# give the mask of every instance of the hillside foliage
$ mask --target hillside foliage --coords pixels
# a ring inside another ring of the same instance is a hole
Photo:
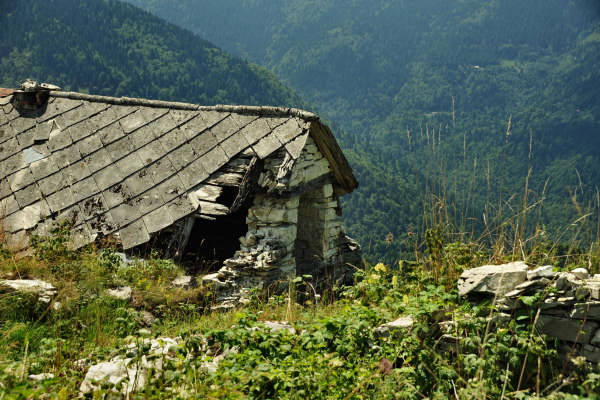
[[[361,182],[361,188],[345,201],[346,225],[371,255],[392,261],[414,241],[413,233],[419,233],[422,244],[427,226],[422,210],[431,206],[432,197],[446,197],[456,210],[452,223],[456,232],[463,228],[477,236],[486,230],[486,221],[502,220],[502,208],[510,209],[527,202],[543,204],[543,211],[529,223],[529,232],[542,229],[551,234],[582,216],[577,207],[594,203],[600,181],[600,102],[596,92],[600,82],[600,4],[594,0],[569,1],[557,0],[470,0],[460,1],[432,0],[282,1],[274,3],[263,0],[226,0],[218,2],[182,0],[127,0],[174,23],[184,26],[237,55],[267,66],[338,127],[337,132]],[[385,239],[390,232],[395,239],[390,245]]]
[[[0,7],[0,87],[15,87],[28,78],[59,85],[65,90],[79,91],[112,96],[138,97],[205,104],[302,105],[300,98],[281,83],[266,69],[232,56],[190,32],[175,26],[125,3],[112,0],[29,0],[25,1],[1,1]]]

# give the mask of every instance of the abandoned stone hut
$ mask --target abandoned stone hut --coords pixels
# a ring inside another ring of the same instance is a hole
[[[208,106],[127,98],[116,98],[61,91],[55,86],[28,82],[18,90],[0,89],[0,210],[5,242],[13,251],[28,254],[30,234],[45,235],[58,223],[65,220],[70,223],[72,244],[76,249],[92,242],[118,244],[125,252],[156,248],[199,272],[213,272],[205,280],[223,289],[224,296],[238,296],[247,289],[279,282],[295,275],[311,274],[316,278],[341,278],[360,261],[360,247],[343,231],[339,198],[355,189],[358,184],[331,131],[314,114],[290,108],[229,106]]]

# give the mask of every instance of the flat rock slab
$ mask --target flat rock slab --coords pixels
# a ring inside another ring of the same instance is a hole
[[[373,333],[375,337],[380,337],[380,338],[393,336],[397,336],[403,332],[411,328],[414,324],[414,320],[412,316],[403,316],[395,320],[382,325],[374,329]]]
[[[541,332],[549,336],[554,337],[567,342],[576,342],[580,344],[589,344],[598,327],[598,323],[588,321],[584,324],[582,324],[583,321],[544,315],[541,315],[536,326]]]
[[[187,275],[183,275],[176,278],[171,282],[171,286],[176,288],[187,289],[188,289],[194,286],[194,278],[191,276]]]
[[[529,268],[524,262],[513,262],[508,264],[498,265],[486,265],[464,271],[459,279],[458,284],[459,295],[464,296],[472,294],[499,295],[503,295],[515,289],[515,287],[527,280],[527,272]]]
[[[532,280],[540,278],[546,278],[551,279],[558,273],[554,272],[554,267],[551,265],[547,265],[545,266],[541,266],[532,270],[527,272],[527,278],[528,280]]]
[[[123,384],[122,391],[125,395],[141,389],[146,385],[149,371],[161,371],[163,367],[163,358],[172,359],[169,353],[173,348],[173,346],[178,346],[178,340],[171,338],[159,338],[157,339],[146,339],[142,344],[151,346],[148,352],[148,357],[144,354],[139,361],[131,357],[125,358],[118,356],[110,360],[91,366],[80,386],[80,393],[85,394],[92,393],[103,385],[107,385],[115,387],[125,380],[127,380],[127,384]],[[138,345],[133,343],[128,346],[129,352],[135,353]]]
[[[38,300],[48,304],[57,293],[57,289],[51,284],[42,280],[32,279],[21,279],[19,280],[4,280],[0,281],[1,284],[10,288],[17,292],[28,293],[32,293],[38,295]]]

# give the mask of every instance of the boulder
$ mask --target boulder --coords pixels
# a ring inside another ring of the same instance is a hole
[[[576,342],[580,344],[589,344],[598,327],[598,323],[587,321],[582,327],[582,321],[566,318],[544,315],[542,314],[538,320],[536,327],[543,333],[549,336],[568,342]]]
[[[581,280],[585,280],[589,278],[591,276],[586,268],[576,268],[569,272],[572,274],[576,277]]]
[[[459,295],[463,296],[475,294],[492,295],[503,295],[515,289],[516,286],[526,281],[527,277],[528,266],[523,262],[513,262],[508,264],[498,265],[486,265],[464,271],[459,279],[458,284]]]
[[[570,314],[570,317],[576,319],[585,319],[600,320],[600,302],[596,301],[591,301],[593,302],[579,303],[575,304]]]
[[[261,323],[269,330],[272,332],[283,331],[281,330],[286,331],[291,334],[296,334],[296,331],[292,325],[287,322],[283,321],[262,321]],[[250,329],[252,330],[256,330],[261,329],[258,327],[254,327]]]
[[[171,287],[173,287],[183,289],[189,289],[193,287],[194,285],[194,280],[192,276],[186,275],[182,275],[174,279],[171,283]]]
[[[576,275],[569,272],[562,272],[558,274],[558,277],[555,283],[555,286],[558,291],[567,293],[574,292],[579,287],[583,284],[583,281],[576,276]]]
[[[414,320],[412,316],[403,316],[395,320],[387,323],[375,328],[373,332],[375,337],[385,338],[390,336],[395,337],[399,335],[403,332],[411,328],[414,324]]]
[[[80,386],[80,392],[84,394],[91,393],[100,388],[103,383],[112,386],[117,386],[128,377],[127,361],[124,359],[116,359],[109,361],[100,363],[90,367]]]
[[[28,376],[28,379],[33,381],[36,382],[41,382],[45,380],[52,379],[56,376],[55,375],[51,373],[43,373],[39,374],[32,374]]]
[[[32,293],[38,296],[38,301],[45,303],[50,303],[52,299],[57,294],[57,290],[51,283],[36,279],[20,279],[18,280],[4,280],[0,281],[1,284],[8,287],[17,292],[28,293]]]
[[[106,290],[106,294],[110,297],[112,297],[119,300],[125,300],[127,301],[131,299],[132,295],[132,288],[128,286],[123,286],[125,287],[120,287],[113,289],[108,289]]]
[[[554,278],[557,273],[555,272],[554,271],[554,267],[551,265],[547,265],[545,266],[541,266],[527,272],[527,279],[529,280],[533,280],[541,278],[545,278],[550,279]]]
[[[150,370],[159,371],[163,370],[163,359],[174,359],[171,353],[178,343],[176,339],[168,338],[158,338],[156,339],[145,339],[140,344],[132,343],[127,348],[127,357],[117,356],[108,361],[97,364],[90,367],[80,386],[80,392],[83,394],[91,393],[100,388],[103,383],[116,388],[122,383],[121,392],[127,394],[142,389],[146,384]],[[134,358],[142,347],[145,351],[141,358]]]

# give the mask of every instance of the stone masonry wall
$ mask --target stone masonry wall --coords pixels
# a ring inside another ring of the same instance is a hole
[[[561,354],[564,358],[581,355],[593,363],[600,363],[600,274],[591,276],[586,269],[580,268],[567,272],[555,272],[553,266],[546,266],[531,268],[521,261],[509,264],[493,266],[484,266],[465,271],[458,282],[459,295],[467,296],[475,302],[482,297],[495,298],[500,313],[494,317],[498,324],[509,320],[515,311],[525,306],[521,300],[523,296],[541,295],[541,302],[536,324],[536,330],[559,340],[563,343]]]
[[[329,165],[309,136],[301,156],[291,166],[286,155],[276,155],[267,161],[258,183],[265,191],[255,195],[247,216],[248,232],[240,241],[240,248],[233,257],[225,261],[223,267],[216,273],[204,277],[202,281],[216,286],[220,304],[229,306],[248,297],[253,288],[275,292],[286,288],[290,279],[296,275],[309,274],[317,278],[327,273],[338,279],[349,276],[349,270],[340,264],[346,262],[360,263],[359,245],[346,236],[342,228],[341,210],[331,182]],[[303,192],[302,187],[316,188]]]

